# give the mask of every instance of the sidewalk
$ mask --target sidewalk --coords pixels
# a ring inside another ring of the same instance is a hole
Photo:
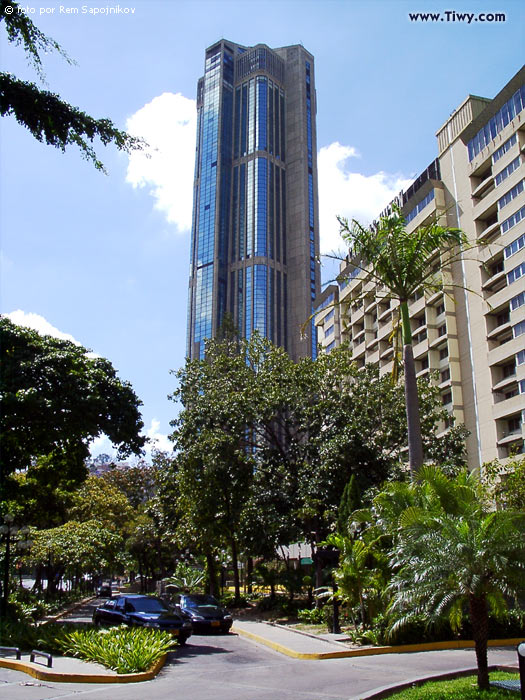
[[[22,654],[21,659],[17,660],[13,657],[0,657],[0,667],[16,671],[21,671],[37,679],[53,682],[80,683],[125,683],[146,681],[154,678],[165,663],[166,656],[162,657],[149,671],[139,673],[119,674],[99,664],[70,657],[53,656],[51,669],[47,665],[45,659],[37,658],[36,662],[30,662],[30,654]]]
[[[466,649],[474,649],[474,643],[470,641],[457,641],[415,644],[395,646],[370,646],[351,648],[343,643],[346,639],[345,635],[325,634],[317,636],[265,622],[235,620],[232,631],[293,658],[304,659],[326,659],[347,658],[378,655]],[[500,648],[509,647],[508,661],[503,661],[512,665],[517,663],[515,648],[523,639],[513,639],[490,640],[488,646]]]

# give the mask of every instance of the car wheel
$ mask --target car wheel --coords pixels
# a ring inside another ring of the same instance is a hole
[[[178,640],[178,644],[181,646],[185,646],[187,643],[187,637],[179,637]]]

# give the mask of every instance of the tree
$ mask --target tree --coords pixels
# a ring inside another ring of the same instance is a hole
[[[33,83],[19,80],[11,74],[1,72],[0,77],[0,114],[4,116],[13,115],[21,125],[27,128],[37,140],[59,148],[63,151],[71,144],[76,144],[81,150],[84,158],[92,162],[97,169],[105,172],[103,164],[97,157],[91,144],[97,136],[105,146],[112,143],[125,152],[144,148],[145,143],[141,140],[117,129],[109,119],[96,119],[63,101],[59,96],[48,91],[42,90]],[[40,52],[57,51],[68,63],[72,62],[56,41],[48,37],[37,28],[22,7],[16,1],[0,0],[0,20],[5,22],[8,41],[16,45],[22,45],[29,61],[36,70],[40,78],[44,77]]]
[[[393,596],[391,608],[403,613],[393,628],[402,627],[411,614],[421,612],[427,615],[431,624],[448,611],[452,629],[460,629],[463,613],[463,605],[467,606],[475,644],[478,672],[478,685],[480,689],[489,689],[487,654],[489,609],[499,615],[506,607],[506,596],[515,595],[525,590],[525,513],[521,511],[491,511],[478,478],[474,474],[468,475],[463,474],[450,481],[438,467],[423,467],[418,475],[422,486],[412,485],[412,493],[420,503],[403,509],[398,518],[400,530],[392,551],[392,563],[397,571],[390,586]]]
[[[408,430],[409,464],[413,477],[423,463],[423,451],[419,403],[408,305],[411,297],[419,290],[430,290],[434,292],[444,287],[442,281],[437,279],[434,267],[436,262],[441,270],[448,267],[457,257],[457,247],[467,242],[465,234],[460,229],[444,227],[434,221],[411,232],[406,231],[406,223],[399,208],[394,205],[391,214],[381,217],[377,226],[366,228],[353,219],[350,225],[346,219],[339,217],[342,236],[352,252],[352,257],[364,271],[364,279],[385,289],[384,298],[398,300],[400,309],[403,343],[403,358],[405,389],[405,405]]]
[[[140,402],[129,383],[119,379],[115,370],[108,360],[98,357],[89,357],[87,350],[70,342],[47,336],[41,336],[35,331],[15,325],[5,318],[0,318],[1,364],[0,374],[1,400],[1,484],[6,488],[7,497],[16,487],[16,479],[8,479],[9,475],[22,470],[38,479],[39,460],[46,458],[46,469],[41,472],[45,480],[51,471],[66,475],[68,484],[75,487],[87,477],[85,461],[89,455],[89,443],[103,432],[116,445],[122,457],[134,453],[139,454],[145,443],[145,437],[139,435],[143,425],[139,411]]]
[[[42,530],[32,533],[33,542],[28,559],[37,567],[37,580],[41,580],[41,573],[45,572],[47,580],[47,595],[51,596],[55,593],[58,583],[64,576],[79,584],[84,574],[95,575],[104,572],[111,573],[114,568],[124,562],[124,544],[120,535],[106,528],[95,520],[83,522],[70,521],[57,528]]]
[[[134,510],[127,498],[118,488],[100,477],[94,476],[88,476],[78,490],[71,495],[71,505],[69,509],[69,519],[81,522],[92,520],[99,522],[109,529],[122,534],[134,516]]]
[[[401,385],[392,385],[388,377],[379,377],[379,370],[371,365],[358,370],[347,347],[341,347],[315,361],[307,357],[294,364],[285,351],[254,333],[250,340],[209,340],[204,359],[191,360],[177,374],[181,385],[173,397],[182,401],[183,408],[173,426],[176,457],[169,471],[172,483],[176,483],[180,536],[193,532],[201,552],[212,562],[212,552],[229,545],[235,562],[240,549],[245,555],[272,559],[278,546],[306,540],[316,547],[335,528],[342,492],[352,475],[361,493],[392,475],[405,455],[407,432]],[[463,451],[456,428],[439,440],[435,436],[436,422],[444,416],[437,389],[428,382],[421,387],[424,443],[430,452],[437,441],[452,461],[461,463]],[[322,558],[314,553],[318,586],[321,578]]]
[[[226,339],[207,343],[205,359],[188,361],[185,367],[177,373],[180,385],[173,398],[182,402],[183,409],[172,425],[175,429],[171,437],[177,450],[176,467],[183,523],[190,528],[199,550],[207,556],[208,564],[212,565],[213,549],[219,548],[223,542],[229,545],[232,560],[236,599],[240,599],[240,584],[238,568],[238,543],[242,510],[249,496],[254,467],[253,457],[249,445],[250,427],[253,423],[253,395],[251,391],[251,372],[235,341]]]

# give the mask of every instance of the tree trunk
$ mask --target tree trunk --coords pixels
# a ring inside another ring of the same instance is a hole
[[[235,595],[234,593],[236,603],[240,603],[240,584],[238,562],[238,558],[237,547],[236,543],[235,538],[231,538],[230,542],[232,558],[233,568],[234,581]]]
[[[335,597],[338,589],[336,581],[334,576],[332,576],[333,594],[333,615],[332,634],[340,634],[341,632],[339,612],[339,600]]]
[[[248,594],[252,594],[253,590],[253,568],[254,570],[253,562],[253,558],[248,556],[247,563],[247,590]]]
[[[478,687],[481,690],[489,690],[489,685],[488,660],[487,654],[488,634],[488,613],[486,600],[484,596],[478,596],[470,595],[469,600],[470,618],[472,626],[476,654]]]
[[[210,552],[206,552],[206,563],[208,579],[208,588],[209,594],[216,597],[217,596],[216,573],[216,569],[214,555]]]
[[[403,332],[403,356],[405,391],[405,401],[407,422],[408,438],[409,467],[413,479],[423,463],[423,453],[420,416],[418,391],[413,353],[411,329],[407,301],[401,303],[401,309]]]

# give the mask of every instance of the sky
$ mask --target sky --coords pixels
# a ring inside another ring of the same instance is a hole
[[[43,56],[46,85],[39,84],[97,118],[109,117],[118,127],[145,138],[152,148],[149,158],[94,144],[109,174],[101,174],[72,146],[65,153],[38,142],[10,116],[0,120],[0,199],[1,265],[0,310],[16,323],[71,340],[110,360],[122,379],[130,382],[141,401],[145,432],[159,449],[170,450],[170,424],[180,409],[169,397],[176,389],[176,377],[169,372],[184,366],[196,114],[195,103],[197,79],[204,73],[204,49],[222,37],[247,46],[263,43],[275,47],[300,43],[315,56],[321,248],[326,254],[341,248],[336,214],[368,223],[437,156],[435,133],[468,94],[492,98],[523,65],[525,5],[518,0],[441,1],[415,0],[162,0],[76,1],[29,0],[19,3],[39,28],[55,39],[76,63],[72,66],[54,52]],[[7,43],[4,23],[0,22],[1,69],[23,79],[40,82],[21,48]],[[410,20],[409,13],[441,13],[437,21]],[[112,451],[103,437],[92,445],[92,455]],[[480,13],[504,14],[504,21],[481,21]],[[324,282],[333,275],[329,265],[323,266]]]

